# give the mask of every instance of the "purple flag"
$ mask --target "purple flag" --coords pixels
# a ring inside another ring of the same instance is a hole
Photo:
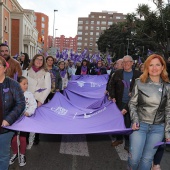
[[[161,145],[163,145],[170,144],[170,142],[159,142],[154,146],[157,147]]]

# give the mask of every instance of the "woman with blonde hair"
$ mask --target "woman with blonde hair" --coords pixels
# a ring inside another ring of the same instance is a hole
[[[135,84],[133,88],[131,98],[129,102],[129,106],[133,132],[130,136],[130,146],[128,163],[130,170],[150,170],[152,165],[153,157],[157,150],[158,149],[153,146],[157,143],[162,141],[165,134],[166,141],[170,141],[170,88],[168,76],[166,69],[166,64],[162,56],[155,54],[151,54],[146,60],[144,64],[144,71],[140,78],[136,79]]]

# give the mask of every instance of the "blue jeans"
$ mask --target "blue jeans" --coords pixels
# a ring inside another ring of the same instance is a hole
[[[10,157],[10,150],[11,140],[14,134],[14,132],[10,132],[12,131],[5,133],[4,134],[0,134],[0,170],[8,170]]]
[[[130,136],[130,147],[128,161],[129,167],[133,170],[138,170],[136,169],[143,170],[150,170],[154,156],[157,150],[157,148],[154,148],[154,146],[157,142],[161,142],[163,140],[164,136],[164,124],[154,125],[149,124],[141,122],[140,121],[140,126],[139,130],[133,131],[133,132]]]

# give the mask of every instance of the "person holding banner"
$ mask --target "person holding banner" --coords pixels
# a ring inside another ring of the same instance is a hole
[[[155,146],[157,143],[162,141],[165,134],[166,141],[170,143],[170,87],[168,75],[166,69],[166,64],[162,56],[155,54],[151,54],[146,60],[144,64],[144,73],[139,77],[141,78],[136,79],[135,84],[132,91],[131,98],[129,102],[130,115],[131,117],[133,133],[130,136],[130,147],[128,161],[128,165],[131,170],[150,170],[151,168],[153,159],[157,149]],[[159,169],[156,166],[155,169]]]
[[[80,67],[77,67],[77,69],[75,73],[75,75],[88,75],[90,73],[89,64],[88,66],[88,61],[84,59],[82,62]]]
[[[102,67],[102,62],[100,59],[97,63],[97,66],[92,67],[91,71],[91,75],[98,75],[107,74],[107,71],[105,67]]]
[[[28,80],[28,91],[30,91],[34,96],[37,102],[37,107],[40,107],[45,101],[51,90],[51,79],[50,74],[47,69],[46,67],[46,63],[45,58],[42,54],[36,54],[31,61],[30,65],[29,65],[28,69],[27,69],[23,72],[23,76],[27,78]],[[35,145],[39,143],[39,134],[36,134],[34,142]]]
[[[11,125],[17,120],[24,110],[25,108],[25,101],[23,92],[19,84],[19,83],[8,77],[5,74],[8,68],[8,64],[6,62],[4,58],[0,57],[0,169],[3,170],[8,170],[9,163],[10,157],[10,150],[11,140],[14,134],[14,132],[6,129],[2,127],[5,127]]]
[[[26,156],[25,158],[26,147],[27,143],[26,142],[27,132],[19,132],[19,135],[17,131],[16,133],[12,139],[11,146],[13,154],[9,162],[10,166],[11,165],[15,162],[18,157],[19,161],[19,166],[25,166],[26,164]],[[28,81],[25,77],[21,76],[22,77],[18,77],[17,81],[18,81],[24,94],[26,106],[23,114],[28,117],[34,114],[36,107],[37,109],[37,104],[35,99],[32,93],[31,93],[27,91],[28,85]],[[29,137],[29,142],[28,146],[30,150],[32,146],[33,144],[33,140],[32,142],[31,137]],[[18,144],[19,141],[19,146]]]
[[[57,92],[61,91],[62,81],[58,68],[58,66],[57,68],[54,64],[54,58],[51,56],[47,56],[46,59],[47,68],[50,74],[51,78],[51,91],[47,98],[46,99],[45,103],[46,103],[53,98],[54,94]]]
[[[142,73],[137,70],[133,70],[132,67],[134,62],[132,57],[128,55],[123,57],[123,69],[120,69],[116,71],[115,72],[111,79],[109,83],[108,89],[109,93],[109,97],[111,98],[114,103],[115,101],[117,106],[121,111],[122,115],[124,116],[124,120],[126,128],[130,128],[131,123],[130,118],[129,110],[128,108],[128,104],[130,97],[131,92],[136,78],[138,78],[141,74]],[[123,143],[123,136],[121,135],[116,135],[116,140],[112,142],[112,145],[113,147],[118,146],[118,145]],[[124,136],[125,140],[125,144],[124,149],[128,151],[129,151],[129,136],[127,135]]]
[[[65,67],[65,62],[64,61],[60,61],[58,64],[59,68],[59,72],[61,79],[61,81],[60,92],[63,93],[63,90],[67,87],[69,78],[69,74]]]

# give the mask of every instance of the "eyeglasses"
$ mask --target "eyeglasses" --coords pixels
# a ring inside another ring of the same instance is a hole
[[[133,61],[123,61],[123,64],[129,63]]]
[[[37,58],[35,60],[43,62],[43,59]]]

